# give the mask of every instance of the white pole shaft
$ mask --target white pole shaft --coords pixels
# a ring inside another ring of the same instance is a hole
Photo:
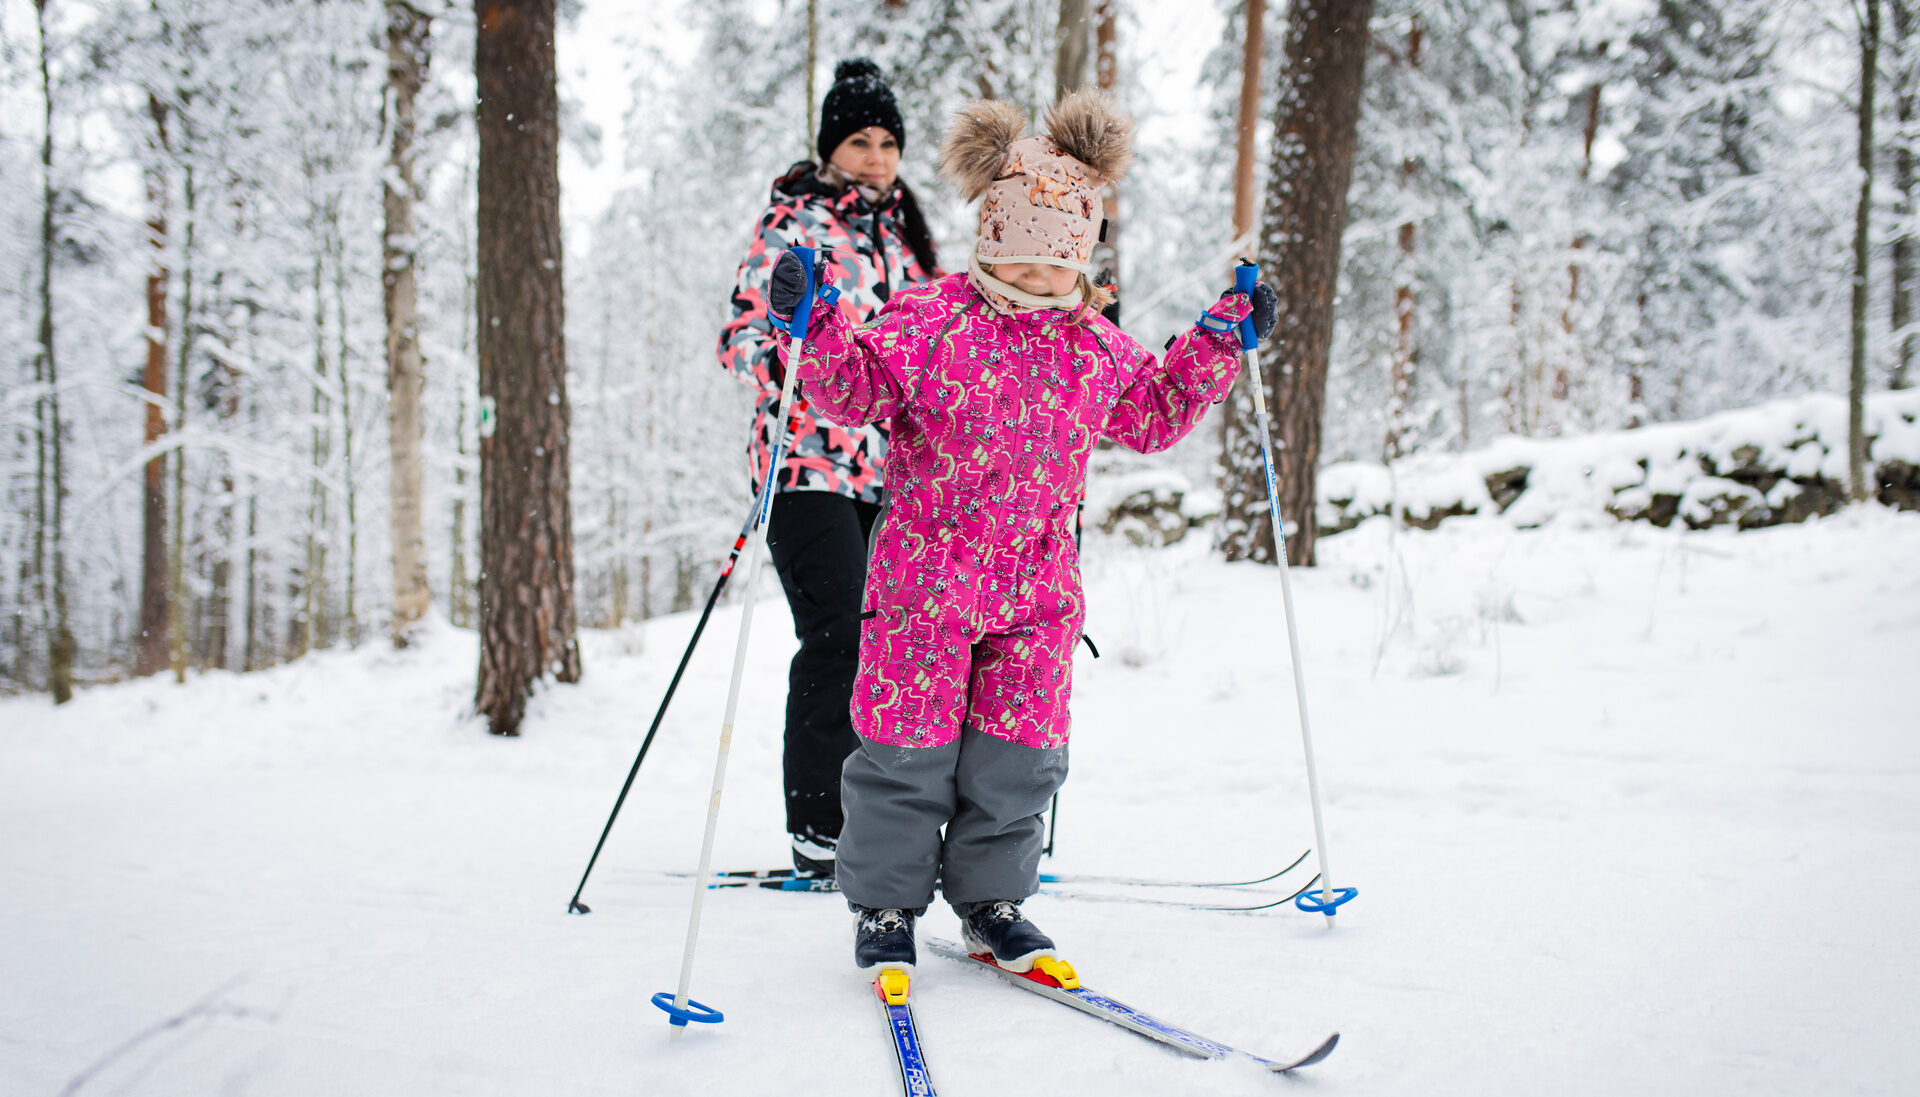
[[[694,893],[675,1004],[676,1009],[685,1010],[689,999],[691,975],[706,891],[708,887],[724,781],[744,673],[759,574],[777,476],[790,442],[792,407],[798,371],[796,366],[804,350],[804,338],[795,338],[788,356],[778,408],[780,419],[777,444],[771,452],[757,516],[746,547],[748,562],[744,604],[716,759],[700,860],[694,880]],[[685,1034],[685,1025],[673,1025],[670,1038],[675,1043]]]
[[[1314,826],[1322,899],[1329,902],[1334,898],[1332,877],[1312,740],[1303,666],[1286,552],[1283,524],[1278,498],[1269,419],[1264,396],[1264,380],[1260,369],[1257,349],[1248,349],[1245,354],[1262,449],[1275,552],[1280,570],[1284,609]],[[1329,908],[1326,915],[1330,929],[1335,923],[1335,912]]]
[[[695,875],[693,900],[675,1003],[676,1008],[687,1009],[693,962],[706,892],[708,888],[720,806],[749,642],[752,615],[757,593],[757,583],[765,537],[766,525],[764,521],[757,524],[748,544],[749,564],[745,588],[746,596],[714,771],[699,865]],[[674,1025],[670,1039],[677,1042],[685,1033],[685,1026]]]

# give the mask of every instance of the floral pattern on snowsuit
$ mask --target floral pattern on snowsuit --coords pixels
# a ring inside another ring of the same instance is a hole
[[[842,303],[862,322],[879,311],[894,291],[936,275],[922,268],[904,239],[898,189],[874,207],[852,186],[835,195],[815,178],[815,165],[803,161],[777,181],[737,275],[732,298],[733,316],[720,333],[718,353],[720,364],[757,389],[755,417],[748,449],[754,490],[757,494],[779,422],[778,406],[784,355],[766,315],[766,291],[773,263],[790,246],[812,246],[820,256],[820,274],[840,291]],[[803,405],[798,414],[790,454],[776,480],[777,491],[826,490],[874,504],[883,502],[886,433],[883,425],[842,425]]]
[[[1066,744],[1072,657],[1086,617],[1072,522],[1096,440],[1104,436],[1139,452],[1159,452],[1183,438],[1228,391],[1239,365],[1236,338],[1196,329],[1178,338],[1163,363],[1091,309],[1046,309],[1008,317],[991,309],[962,273],[899,293],[878,316],[857,329],[835,309],[815,309],[798,368],[807,399],[842,423],[891,422],[890,507],[871,556],[853,709],[854,728],[866,739],[892,746],[939,747],[957,740],[964,721],[1003,741],[1046,749]],[[1221,300],[1215,314],[1238,320],[1249,307],[1242,295]]]

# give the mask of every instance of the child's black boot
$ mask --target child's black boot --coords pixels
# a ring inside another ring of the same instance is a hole
[[[856,915],[854,949],[856,966],[863,972],[876,972],[885,967],[913,971],[917,957],[914,931],[915,917],[913,912],[895,908],[875,909],[855,905],[853,909]]]
[[[1029,972],[1039,958],[1054,956],[1055,943],[1022,915],[1019,900],[996,900],[975,904],[962,917],[962,936],[965,949],[973,955],[991,954],[1000,967],[1017,972]]]

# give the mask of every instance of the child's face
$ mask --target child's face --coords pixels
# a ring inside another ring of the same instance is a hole
[[[1075,289],[1079,275],[1072,269],[1047,264],[1002,262],[991,265],[989,269],[993,276],[1025,292],[1045,297],[1065,297]]]

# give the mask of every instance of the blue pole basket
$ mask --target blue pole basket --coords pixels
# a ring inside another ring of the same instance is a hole
[[[676,994],[662,991],[652,996],[651,1001],[653,1005],[667,1013],[671,1024],[678,1027],[684,1027],[690,1022],[710,1024],[716,1024],[724,1021],[724,1016],[721,1012],[696,1001],[688,999],[687,1008],[683,1009],[675,1005]]]
[[[1325,889],[1317,889],[1306,891],[1296,897],[1295,904],[1301,910],[1308,913],[1332,915],[1340,906],[1357,897],[1357,888],[1351,887],[1333,888],[1333,898],[1327,899]]]

